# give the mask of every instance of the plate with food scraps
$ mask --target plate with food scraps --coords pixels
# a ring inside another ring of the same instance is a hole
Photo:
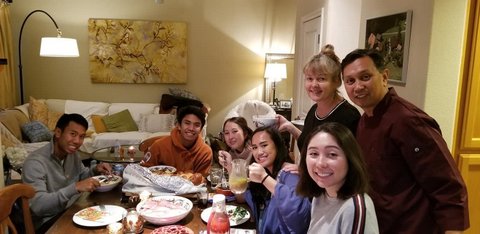
[[[77,212],[73,217],[73,221],[77,224],[82,226],[91,227],[96,227],[108,225],[108,224],[120,221],[126,214],[127,210],[122,207],[114,205],[100,205],[98,206],[94,206],[83,209]]]
[[[250,217],[250,213],[244,208],[240,206],[228,205],[226,205],[226,210],[229,217],[230,225],[231,227],[239,225],[245,223]],[[201,218],[204,222],[208,222],[208,220],[212,211],[212,207],[210,207],[206,209],[201,213]]]
[[[171,166],[163,165],[158,165],[156,166],[152,166],[148,168],[150,172],[151,172],[158,175],[172,175],[176,172],[176,168]]]

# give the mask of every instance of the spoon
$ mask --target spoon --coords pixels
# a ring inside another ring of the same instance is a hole
[[[144,163],[149,161],[151,157],[151,153],[150,152],[146,152],[148,153],[145,153],[144,157],[141,163]]]

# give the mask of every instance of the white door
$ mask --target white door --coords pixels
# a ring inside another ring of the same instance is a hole
[[[313,102],[308,96],[305,91],[304,84],[303,67],[313,55],[317,54],[320,50],[320,46],[322,43],[322,36],[323,8],[306,16],[302,17],[301,30],[301,36],[300,41],[301,45],[301,49],[300,53],[298,57],[300,60],[297,64],[297,76],[295,76],[300,78],[295,80],[296,84],[295,85],[296,89],[295,96],[294,112],[291,119],[298,117],[304,119],[309,110],[313,104]]]

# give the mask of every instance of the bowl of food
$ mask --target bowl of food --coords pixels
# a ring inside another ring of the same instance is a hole
[[[97,187],[95,191],[102,192],[106,192],[111,190],[117,186],[122,180],[122,177],[115,175],[101,175],[97,176],[94,176],[93,178],[99,181],[101,186]]]
[[[252,120],[256,128],[270,126],[272,126],[276,124],[276,120],[277,121],[275,116],[266,116],[256,115],[252,117]]]
[[[145,220],[153,224],[158,225],[165,225],[175,223],[186,217],[190,212],[194,204],[188,199],[183,197],[177,196],[158,196],[156,197],[152,197],[146,200],[140,202],[136,207],[136,209]]]
[[[174,175],[176,171],[176,168],[171,166],[163,165],[156,165],[158,166],[153,166],[148,168],[153,174],[160,175]]]

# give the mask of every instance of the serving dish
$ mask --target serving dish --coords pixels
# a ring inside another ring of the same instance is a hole
[[[140,202],[136,207],[136,209],[145,220],[153,224],[159,225],[163,225],[175,223],[186,217],[190,212],[194,204],[188,199],[183,197],[177,196],[158,196],[156,197],[152,197],[146,200]]]

